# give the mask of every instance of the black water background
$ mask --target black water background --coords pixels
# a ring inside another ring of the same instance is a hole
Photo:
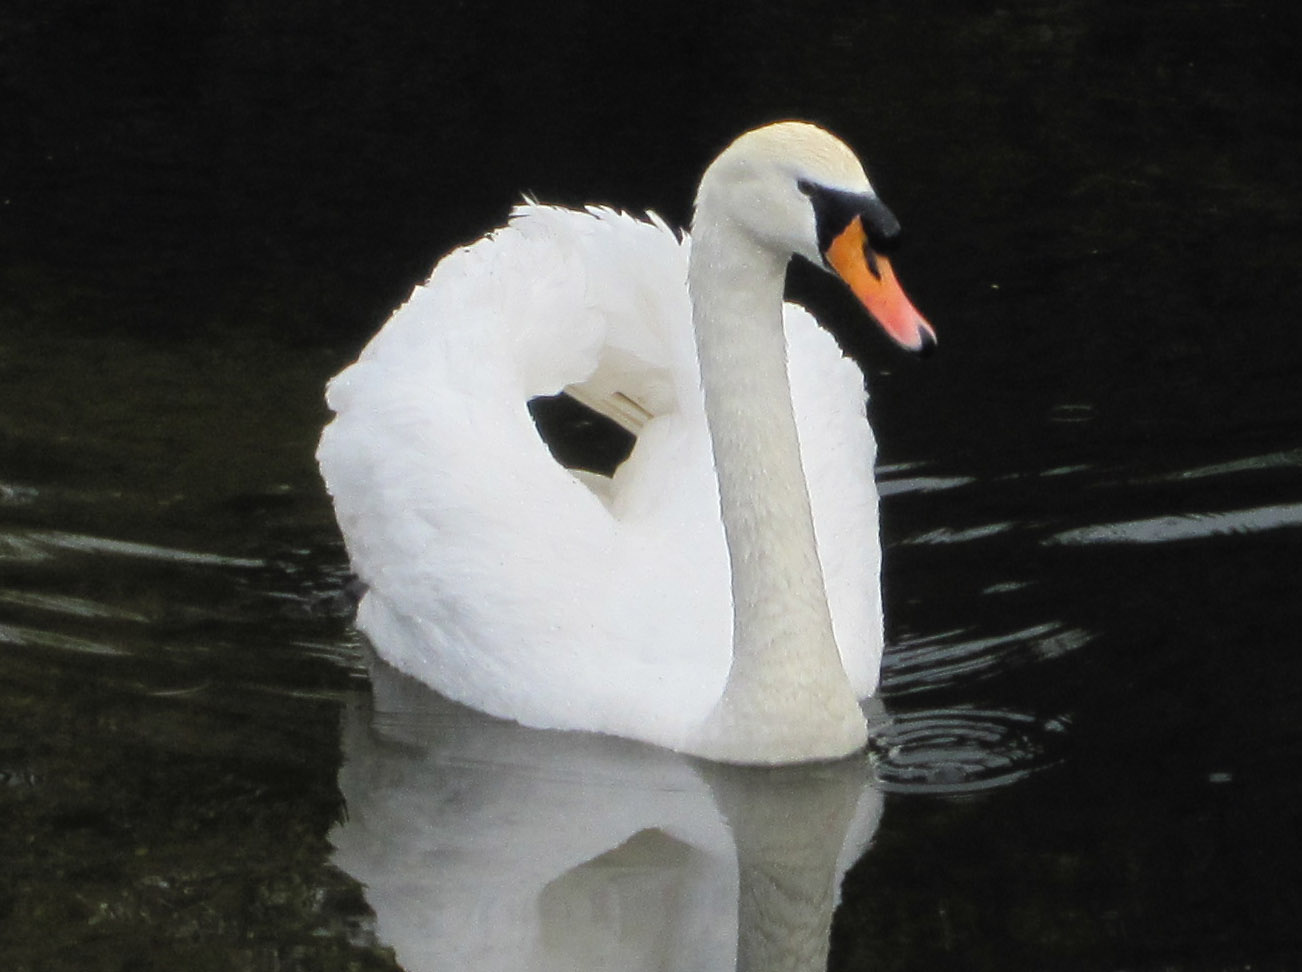
[[[347,934],[355,890],[323,867],[334,764],[331,696],[353,682],[336,602],[341,555],[310,465],[322,380],[347,360],[441,252],[496,223],[522,191],[556,202],[610,201],[684,221],[700,164],[744,126],[786,115],[819,119],[854,142],[910,236],[899,273],[942,335],[942,353],[922,366],[898,358],[812,270],[792,280],[869,371],[883,462],[976,485],[887,498],[887,601],[893,640],[953,630],[1006,633],[1049,622],[1091,640],[1049,660],[1013,652],[972,681],[924,686],[924,703],[1013,710],[1054,726],[1051,767],[978,799],[896,795],[874,849],[849,879],[834,938],[836,968],[1290,968],[1300,960],[1297,785],[1297,527],[1148,545],[1070,546],[1049,541],[1074,527],[1298,503],[1299,270],[1299,17],[1291,5],[1259,3],[1058,3],[648,7],[617,13],[575,2],[537,13],[464,5],[6,3],[0,13],[2,328],[3,483],[39,489],[40,501],[6,508],[21,529],[75,531],[258,560],[264,569],[70,564],[59,575],[24,573],[13,587],[146,606],[141,666],[15,648],[8,661],[4,749],[14,814],[0,917],[16,967],[145,967],[202,946],[216,968],[383,958]],[[175,707],[129,690],[184,691],[203,680],[223,687],[222,703]],[[993,524],[1013,526],[978,544],[909,542]],[[109,947],[90,932],[101,898],[111,902]],[[1228,475],[1189,472],[1279,455]],[[252,703],[257,683],[284,693]]]

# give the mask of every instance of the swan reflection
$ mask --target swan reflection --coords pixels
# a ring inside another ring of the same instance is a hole
[[[336,864],[360,882],[376,915],[378,933],[406,970],[497,970],[823,970],[826,965],[830,923],[844,873],[865,850],[878,824],[883,803],[866,760],[771,770],[718,766],[611,737],[531,731],[461,708],[380,663],[373,664],[372,694],[358,697],[345,712],[340,786],[348,813],[332,834]]]

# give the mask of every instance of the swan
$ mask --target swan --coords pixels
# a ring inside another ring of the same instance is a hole
[[[531,727],[611,733],[724,763],[776,764],[839,759],[864,747],[868,728],[858,700],[875,692],[882,649],[874,438],[867,423],[863,375],[806,310],[783,300],[786,268],[794,254],[839,275],[888,334],[914,352],[934,347],[936,335],[902,291],[887,257],[900,226],[875,193],[860,162],[844,142],[812,123],[770,124],[739,136],[708,166],[699,184],[690,236],[679,236],[652,213],[643,220],[599,206],[577,211],[525,201],[503,227],[447,255],[326,391],[332,417],[316,453],[354,571],[365,587],[355,622],[387,663],[463,704]],[[610,478],[564,468],[555,460],[531,420],[529,401],[564,391],[636,433],[633,450]]]

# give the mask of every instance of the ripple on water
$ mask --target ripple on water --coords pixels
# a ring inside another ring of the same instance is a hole
[[[1087,545],[1094,544],[1150,544],[1208,538],[1225,535],[1253,533],[1302,526],[1302,503],[1288,503],[1234,511],[1163,516],[1086,526],[1062,531],[1042,541],[1047,544]]]
[[[964,543],[981,540],[1012,530],[1016,525],[1009,521],[981,525],[965,529],[957,529],[947,526],[939,527],[905,539],[901,543],[905,545],[935,545]]]
[[[1160,475],[1138,478],[1135,482],[1159,482],[1184,481],[1244,473],[1258,472],[1267,470],[1284,469],[1302,466],[1302,449],[1290,449],[1177,471]]]
[[[898,642],[883,659],[882,688],[889,696],[900,696],[971,681],[974,677],[989,674],[1016,662],[1054,658],[1080,648],[1093,638],[1088,632],[1057,622],[1049,622],[1002,634],[980,637],[968,637],[964,628]]]
[[[1064,719],[1043,720],[1027,714],[997,709],[941,708],[892,715],[884,722],[871,729],[869,749],[882,788],[888,792],[939,795],[953,795],[978,792],[1012,784],[1056,762],[1055,752],[1067,725]]]
[[[974,477],[966,476],[942,476],[917,475],[903,478],[880,478],[877,485],[880,496],[885,497],[898,494],[915,493],[928,493],[952,489],[967,485],[976,481]]]
[[[59,530],[26,529],[0,533],[0,560],[39,562],[66,553],[105,555],[195,565],[246,568],[262,567],[263,561],[174,548]]]
[[[0,624],[0,644],[4,644],[92,655],[124,655],[128,652],[120,646],[104,641],[85,638],[60,632],[9,624]]]
[[[26,608],[90,620],[115,620],[144,623],[149,620],[148,616],[139,611],[78,596],[36,591],[14,591],[0,589],[0,604],[21,608]]]

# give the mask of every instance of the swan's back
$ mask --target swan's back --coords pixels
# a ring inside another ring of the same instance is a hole
[[[599,209],[581,212],[529,204],[517,208],[507,226],[444,258],[348,369],[331,382],[327,399],[336,416],[323,435],[318,455],[356,573],[367,586],[357,620],[386,661],[466,704],[534,726],[604,731],[677,747],[705,717],[722,692],[732,653],[728,563],[702,403],[686,285],[687,247],[664,224]],[[875,688],[881,645],[873,439],[864,417],[862,376],[804,310],[787,304],[786,322],[795,413],[837,640],[854,689],[863,697]],[[526,403],[569,387],[628,410],[639,439],[602,499],[554,460],[532,422]]]

